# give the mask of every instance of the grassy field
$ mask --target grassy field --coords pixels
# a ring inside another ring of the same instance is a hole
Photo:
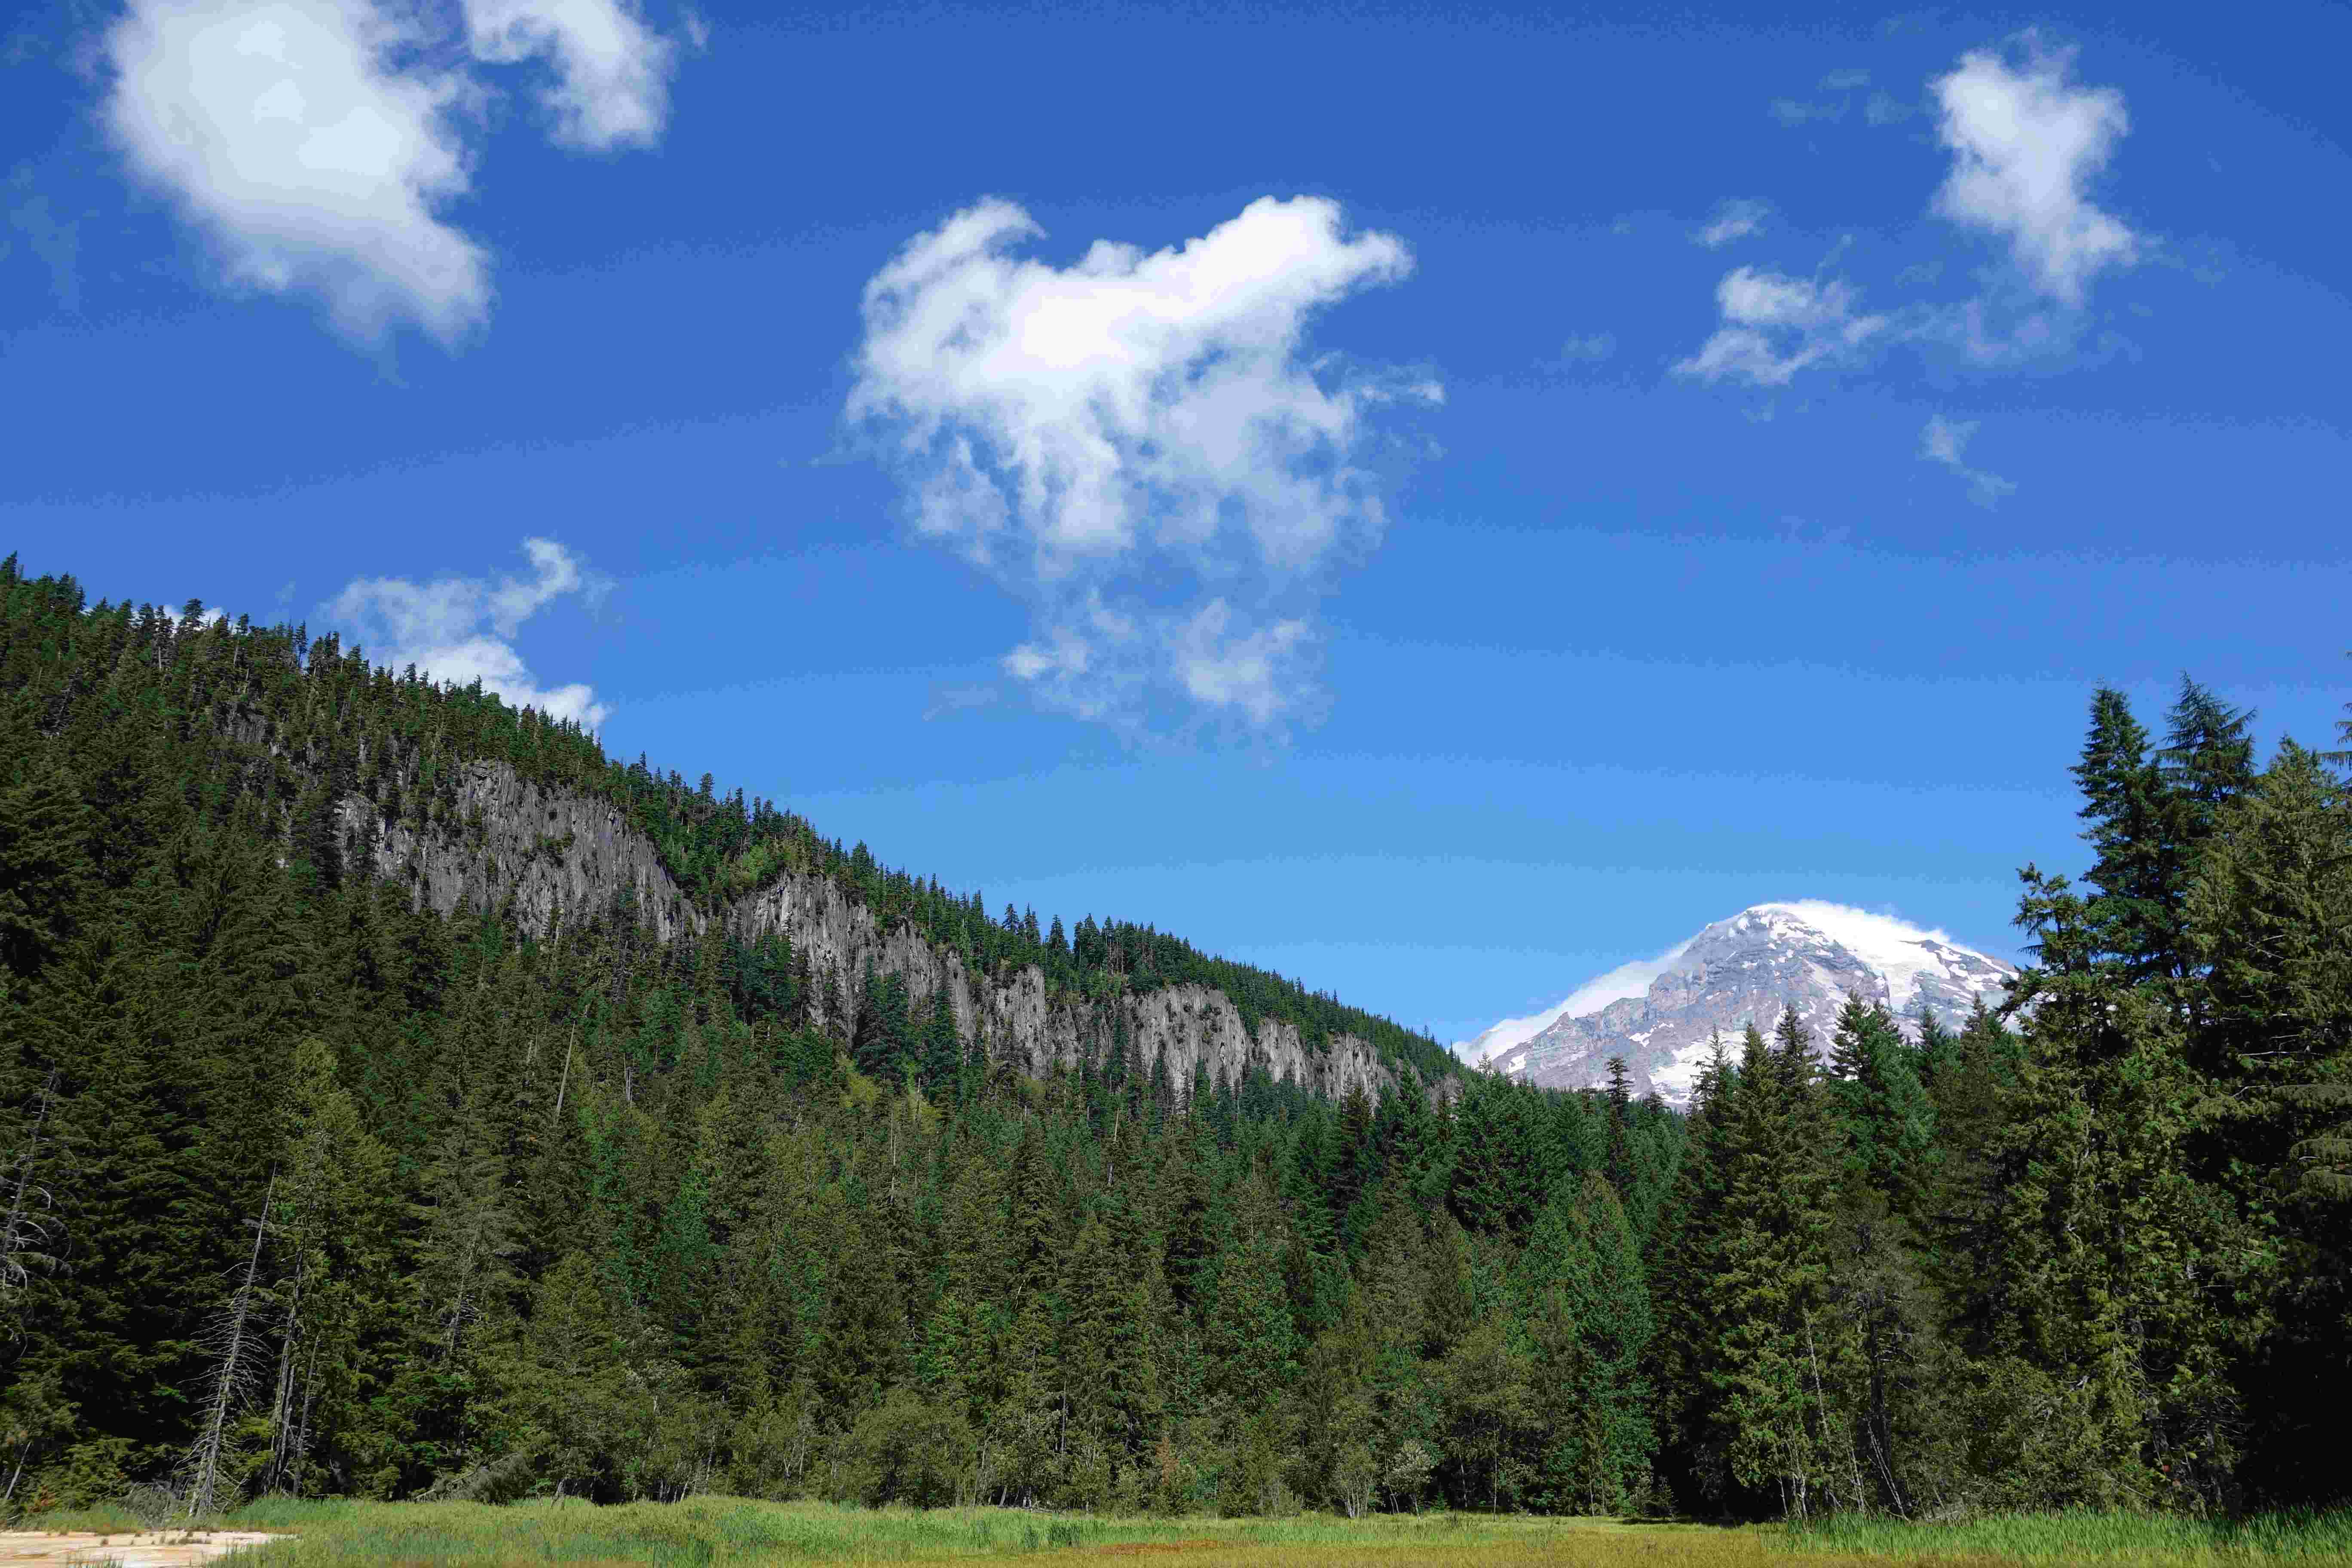
[[[1995,1519],[1948,1527],[1843,1521],[1804,1531],[1447,1514],[1349,1521],[1318,1516],[1273,1521],[1113,1519],[993,1510],[896,1510],[703,1498],[677,1504],[598,1508],[577,1502],[510,1505],[261,1502],[226,1522],[295,1536],[246,1559],[252,1568],[494,1568],[537,1563],[657,1568],[773,1563],[951,1563],[1013,1556],[1066,1562],[1121,1558],[1180,1560],[1184,1568],[1269,1568],[1273,1564],[1392,1564],[1399,1568],[1506,1568],[1523,1563],[1590,1564],[1596,1568],[1830,1568],[1865,1563],[2141,1563],[2196,1568],[2352,1560],[2352,1513],[2232,1525],[2091,1515]],[[86,1515],[69,1522],[83,1529],[129,1522]]]
[[[2266,1515],[2242,1521],[2210,1521],[2115,1514],[2001,1515],[1954,1525],[1916,1525],[1879,1520],[1835,1519],[1782,1534],[1788,1543],[1831,1557],[1921,1562],[1966,1561],[2043,1564],[2078,1563],[2183,1564],[2352,1563],[2352,1510],[2322,1514]]]

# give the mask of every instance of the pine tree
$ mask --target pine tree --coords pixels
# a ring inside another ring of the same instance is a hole
[[[1991,1244],[1962,1313],[1990,1337],[1976,1348],[1987,1382],[1981,1431],[2017,1456],[2011,1479],[2037,1495],[2102,1507],[2156,1498],[2169,1487],[2203,1488],[2229,1460],[2234,1415],[2222,1379],[2219,1321],[2203,1295],[2216,1280],[2217,1215],[2183,1171],[2179,1152],[2194,1122],[2195,1088],[2182,1060],[2179,1023],[2161,984],[2133,986],[2095,957],[2083,903],[2062,880],[2029,874],[2020,912],[2041,957],[2017,1086],[2008,1099],[1978,1205],[1994,1216]]]
[[[1120,1472],[1140,1462],[1160,1416],[1149,1288],[1133,1268],[1135,1236],[1123,1247],[1101,1215],[1089,1215],[1071,1243],[1064,1295],[1070,1307],[1065,1346],[1073,1424],[1105,1447]]]
[[[1858,995],[1850,995],[1836,1020],[1827,1085],[1848,1160],[1862,1181],[1896,1208],[1908,1208],[1916,1185],[1926,1175],[1922,1166],[1933,1138],[1934,1107],[1920,1082],[1915,1054],[1883,1005],[1864,1003]]]
[[[1728,1468],[1713,1415],[1722,1341],[1716,1331],[1714,1284],[1726,1267],[1724,1212],[1730,1174],[1730,1146],[1724,1136],[1727,1105],[1736,1087],[1735,1070],[1717,1035],[1709,1059],[1695,1081],[1685,1151],[1654,1285],[1660,1320],[1647,1363],[1652,1385],[1661,1391],[1665,1443],[1661,1464],[1683,1489],[1679,1499],[1691,1512],[1701,1500],[1718,1501],[1728,1491]],[[1763,1050],[1759,1034],[1754,1048]]]
[[[383,1435],[372,1429],[366,1405],[370,1394],[383,1385],[389,1359],[403,1352],[394,1308],[402,1265],[394,1160],[364,1129],[353,1100],[337,1082],[333,1052],[314,1037],[296,1047],[284,1184],[272,1216],[283,1265],[274,1311],[278,1345],[270,1410],[271,1455],[258,1482],[262,1489],[301,1495],[319,1473],[363,1473],[375,1468]]]
[[[1650,1390],[1643,1373],[1656,1323],[1634,1236],[1612,1185],[1589,1175],[1576,1199],[1572,1218],[1577,1243],[1566,1279],[1570,1310],[1579,1326],[1590,1422],[1598,1428],[1600,1443],[1585,1445],[1596,1463],[1588,1465],[1584,1483],[1592,1511],[1624,1511],[1645,1480],[1654,1445]]]
[[[1783,1012],[1769,1047],[1751,1026],[1722,1116],[1726,1174],[1719,1272],[1712,1282],[1722,1321],[1718,1367],[1708,1374],[1717,1396],[1709,1412],[1732,1477],[1744,1487],[1776,1493],[1783,1511],[1799,1519],[1832,1499],[1860,1503],[1848,1483],[1853,1458],[1843,1445],[1841,1411],[1848,1359],[1831,1301],[1832,1155],[1833,1146],[1817,1096],[1810,1038],[1792,1008]]]
[[[22,775],[13,780],[0,774],[0,1005],[23,1005],[26,989],[70,941],[93,868],[88,843],[92,823],[76,781],[57,765],[48,747],[25,744],[29,738],[9,734],[0,717],[0,751],[25,758]]]
[[[2173,973],[2177,928],[2175,905],[2179,890],[2179,825],[2162,773],[2147,756],[2148,738],[2120,690],[2102,687],[2094,696],[2090,733],[2074,772],[2085,802],[2080,812],[2096,859],[2084,879],[2096,892],[2084,910],[2100,952],[2116,956],[2134,980]]]
[[[921,1032],[919,1080],[927,1091],[942,1092],[954,1083],[964,1053],[948,986],[943,983],[935,988]]]
[[[1215,1292],[1203,1333],[1214,1370],[1211,1391],[1231,1411],[1255,1413],[1267,1409],[1297,1372],[1294,1320],[1284,1289],[1284,1241],[1279,1207],[1261,1176],[1255,1174],[1240,1184],[1230,1227],[1217,1262]]]
[[[2221,808],[2188,904],[2189,950],[2202,974],[2201,1027],[2190,1038],[2190,1059],[2204,1084],[2201,1125],[2188,1143],[2190,1167],[2228,1200],[2240,1233],[2271,1237],[2269,1246],[2231,1247],[2226,1285],[2239,1303],[2261,1302],[2262,1331],[2242,1341],[2237,1384],[2246,1401],[2247,1469],[2268,1478],[2277,1498],[2324,1496],[2333,1483],[2316,1460],[2352,1382],[2352,1362],[2338,1327],[2352,1306],[2347,1278],[2352,1235],[2343,1199],[2352,1196],[2352,1140],[2345,1131],[2352,1104],[2352,798],[2316,756],[2287,742],[2258,781]]]
[[[1631,1136],[1632,1106],[1627,1063],[1622,1056],[1612,1056],[1608,1062],[1608,1130],[1602,1172],[1612,1186],[1621,1194],[1631,1192],[1634,1172]]]

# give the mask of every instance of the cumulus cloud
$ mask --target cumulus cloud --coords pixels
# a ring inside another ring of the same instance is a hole
[[[2016,484],[1999,476],[1969,467],[1965,460],[1966,448],[1979,426],[1977,421],[1953,421],[1939,414],[1931,416],[1921,434],[1919,455],[1923,460],[1937,463],[1967,480],[1972,499],[1980,506],[1992,507],[2016,490]]]
[[[495,88],[474,66],[545,58],[554,75],[544,93],[557,141],[587,149],[650,144],[664,122],[671,50],[622,0],[467,0],[457,13],[389,0],[133,0],[104,39],[111,77],[102,113],[115,144],[133,174],[172,196],[186,219],[214,241],[231,282],[270,293],[315,295],[349,335],[372,342],[404,321],[451,343],[487,318],[491,296],[488,251],[450,220],[448,210],[472,189],[473,142]]]
[[[442,576],[424,584],[395,578],[355,579],[328,607],[336,620],[351,627],[368,647],[373,663],[396,670],[413,663],[421,673],[450,686],[464,687],[476,680],[510,704],[527,706],[593,730],[601,727],[612,710],[583,683],[541,687],[512,643],[524,622],[565,595],[577,595],[593,608],[611,588],[610,581],[587,570],[583,561],[555,541],[533,537],[522,542],[531,575],[481,578]]]
[[[390,68],[386,57],[422,42],[416,29],[373,8],[335,0],[216,0],[209,5],[137,0],[106,38],[116,82],[106,107],[110,129],[135,173],[176,195],[187,216],[218,242],[232,279],[275,293],[303,288],[322,295],[345,330],[373,339],[394,319],[408,318],[445,341],[457,336],[488,310],[488,256],[479,246],[435,213],[470,187],[458,122],[463,79],[445,70]]]
[[[1709,248],[1716,248],[1759,232],[1771,211],[1768,204],[1751,199],[1737,199],[1721,203],[1708,222],[1694,235],[1694,241]]]
[[[1817,282],[1743,266],[1726,275],[1716,292],[1721,324],[1697,353],[1675,365],[1676,373],[1711,382],[1730,379],[1767,387],[1785,386],[1801,369],[1852,358],[1885,330],[1887,317],[1859,313],[1857,291],[1840,279]]]
[[[1412,257],[1393,235],[1348,232],[1333,202],[1265,198],[1185,245],[1154,252],[1104,239],[1064,268],[1020,254],[1043,231],[1013,203],[985,200],[910,243],[867,283],[849,419],[873,434],[903,483],[915,531],[990,572],[1031,604],[1034,636],[1003,657],[1003,670],[1051,708],[1132,728],[1160,698],[1259,730],[1276,729],[1311,702],[1312,626],[1300,608],[1342,559],[1376,542],[1387,521],[1381,485],[1367,465],[1379,415],[1393,405],[1442,400],[1434,382],[1349,373],[1307,350],[1305,331],[1315,314],[1360,289],[1406,277]]]
[[[2007,237],[2017,263],[2040,289],[2071,305],[2081,304],[2086,285],[2102,269],[2133,261],[2138,242],[2130,227],[2090,202],[2084,188],[2105,165],[2128,126],[2123,97],[2116,89],[2072,85],[2072,52],[2050,52],[2033,44],[2021,66],[1991,51],[1972,51],[1932,87],[1940,112],[1939,139],[1953,154],[1954,165],[1934,201],[1939,216]]]
[[[554,118],[554,139],[562,145],[598,151],[656,143],[667,121],[673,46],[619,0],[465,0],[465,16],[471,49],[477,59],[499,64],[542,58],[553,68],[554,80],[541,90],[540,100]],[[707,39],[698,18],[688,17],[690,36]]]
[[[2044,49],[2029,36],[2021,61],[1991,50],[1971,51],[1929,86],[1951,168],[1932,199],[1933,212],[1955,224],[2003,236],[2016,266],[1996,269],[1965,298],[1904,300],[1874,315],[1859,311],[1857,291],[1843,279],[1808,280],[1747,267],[1726,276],[1717,289],[1719,324],[1699,351],[1674,366],[1683,375],[1775,388],[1812,368],[1864,363],[1895,343],[1950,353],[1985,370],[2060,363],[2081,352],[2093,323],[2084,304],[2089,285],[2102,271],[2133,262],[2142,242],[2126,226],[2092,203],[2086,190],[2128,127],[2121,93],[2072,82],[2073,54]],[[1910,106],[1874,91],[1865,111],[1874,123],[1890,122],[1914,112]],[[1931,284],[1946,273],[1944,257],[1904,268],[1898,285]],[[2006,480],[1970,472],[1974,492],[1988,504],[2011,491]],[[1721,221],[1695,236],[1703,242],[1749,232],[1736,222]]]

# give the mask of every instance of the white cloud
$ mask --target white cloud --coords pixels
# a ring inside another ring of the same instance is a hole
[[[600,151],[627,146],[648,147],[657,141],[667,121],[674,46],[646,25],[626,0],[463,0],[471,52],[482,61],[503,64],[545,56],[555,69],[556,80],[541,92],[541,100],[555,118],[555,140],[567,146]],[[697,18],[688,18],[689,35],[707,37]]]
[[[2005,236],[2015,261],[1962,299],[1906,300],[1875,315],[1859,312],[1857,290],[1842,279],[1807,280],[1745,267],[1725,277],[1717,289],[1720,324],[1697,352],[1674,366],[1683,375],[1780,388],[1813,367],[1860,363],[1895,342],[1953,354],[1983,370],[2078,361],[2094,322],[2084,306],[2087,286],[2101,271],[2134,261],[2141,241],[2126,226],[2089,202],[2085,187],[2108,161],[2127,127],[2121,93],[2071,83],[2072,54],[2045,51],[2029,37],[2021,64],[1990,50],[1970,51],[1931,86],[1939,112],[1939,134],[1954,163],[1934,198],[1935,212],[1952,222]],[[1905,287],[1932,283],[1945,273],[1944,257],[1904,268],[1895,281]],[[1874,124],[1913,113],[1912,108],[1874,91],[1864,111]],[[1998,477],[1969,470],[1975,494],[1990,505],[2014,489]]]
[[[468,578],[445,575],[423,584],[398,578],[355,579],[329,606],[331,614],[365,642],[373,663],[395,670],[414,663],[420,672],[454,688],[477,680],[511,705],[532,707],[594,731],[612,712],[586,684],[540,687],[512,643],[523,623],[558,599],[576,593],[593,608],[611,588],[610,581],[587,571],[583,561],[554,541],[530,537],[521,545],[532,566],[530,577]]]
[[[1825,90],[1849,91],[1871,85],[1871,72],[1863,68],[1848,68],[1832,72],[1822,78],[1819,85]]]
[[[1265,198],[1185,246],[1154,252],[1102,240],[1066,268],[1017,254],[1041,230],[1018,205],[985,200],[911,242],[869,282],[849,417],[878,434],[904,484],[916,531],[988,570],[1031,604],[1034,635],[1003,658],[1003,669],[1051,707],[1131,728],[1157,696],[1263,729],[1276,727],[1312,697],[1304,666],[1315,638],[1297,606],[1345,555],[1376,542],[1387,521],[1379,481],[1364,465],[1381,407],[1443,400],[1435,383],[1349,375],[1307,349],[1306,327],[1316,313],[1362,288],[1404,278],[1412,258],[1393,235],[1348,232],[1333,202]]]
[[[481,246],[436,216],[436,209],[467,192],[470,182],[457,119],[466,86],[453,72],[390,68],[385,58],[423,42],[416,28],[371,6],[344,0],[136,0],[106,38],[116,79],[106,107],[110,131],[136,174],[175,195],[188,216],[217,240],[233,279],[276,293],[301,288],[322,294],[345,331],[374,339],[394,320],[408,319],[446,342],[478,322],[488,310],[488,257]]]
[[[1617,344],[1613,333],[1605,332],[1570,337],[1563,343],[1560,357],[1565,361],[1601,362],[1614,354]]]
[[[1886,317],[1857,313],[1857,293],[1841,279],[1818,282],[1743,266],[1724,276],[1716,293],[1722,324],[1696,354],[1675,364],[1675,372],[1711,382],[1730,378],[1762,386],[1783,386],[1808,366],[1837,363],[1856,354],[1887,326]]]
[[[1737,199],[1720,204],[1707,224],[1694,235],[1695,241],[1711,249],[1759,232],[1771,209],[1767,203],[1750,199]]]
[[[1214,710],[1238,709],[1257,728],[1268,727],[1288,710],[1302,681],[1298,663],[1309,633],[1304,621],[1287,618],[1245,631],[1234,630],[1234,611],[1221,598],[1205,605],[1185,624],[1176,644],[1176,666],[1185,689],[1194,700]]]
[[[104,39],[111,77],[103,118],[132,174],[173,196],[186,218],[215,242],[231,282],[267,292],[315,294],[345,333],[372,342],[405,321],[449,344],[486,320],[491,299],[488,252],[450,220],[449,208],[472,190],[472,145],[492,90],[455,43],[452,14],[397,0],[133,0]],[[465,0],[463,17],[474,60],[499,63],[546,54],[557,77],[543,97],[554,112],[557,139],[591,149],[650,143],[666,113],[670,50],[621,0]]]
[[[1988,50],[1969,52],[1954,71],[1932,84],[1941,113],[1939,138],[1954,154],[1954,166],[1936,197],[1935,211],[1947,218],[2008,236],[2017,262],[2040,289],[2072,305],[2081,304],[2086,284],[2108,265],[2129,265],[2137,251],[2133,230],[2087,199],[2084,186],[2105,164],[2128,126],[2123,97],[2116,89],[2070,86],[2071,52],[2047,52],[2032,45],[2021,68]]]
[[[1490,1056],[1497,1058],[1531,1039],[1561,1018],[1587,1016],[1600,1012],[1614,1002],[1643,996],[1657,979],[1671,970],[1696,938],[1685,940],[1654,958],[1632,961],[1583,984],[1560,1001],[1525,1017],[1505,1019],[1488,1027],[1472,1040],[1454,1043],[1450,1048],[1459,1059],[1475,1065]]]
[[[1966,447],[1977,431],[1978,421],[1956,422],[1939,414],[1931,416],[1922,432],[1919,449],[1920,458],[1942,465],[1969,481],[1971,497],[1980,506],[1992,507],[2016,490],[2016,484],[1997,475],[1971,468],[1965,461]]]

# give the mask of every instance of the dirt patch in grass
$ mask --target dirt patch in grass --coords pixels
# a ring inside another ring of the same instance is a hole
[[[189,1531],[90,1532],[0,1531],[0,1568],[81,1568],[85,1565],[110,1564],[117,1568],[193,1568],[238,1551],[250,1550],[285,1537],[253,1531]]]

